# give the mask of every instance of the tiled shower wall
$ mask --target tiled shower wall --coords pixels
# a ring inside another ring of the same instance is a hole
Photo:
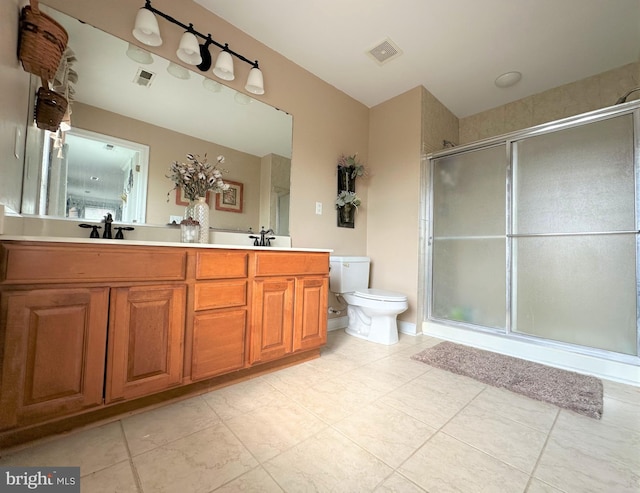
[[[613,105],[618,98],[633,88],[640,86],[640,61],[572,83],[568,84],[491,109],[459,120],[459,145],[522,129],[567,117]],[[631,95],[628,100],[639,99],[640,92]]]

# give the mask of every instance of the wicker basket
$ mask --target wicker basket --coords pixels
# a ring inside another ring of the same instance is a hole
[[[38,128],[55,132],[57,131],[66,111],[68,105],[68,101],[64,96],[54,91],[47,89],[44,87],[40,87],[37,93],[37,100],[35,110],[35,119]]]
[[[35,74],[46,80],[52,80],[56,72],[68,42],[68,34],[62,26],[50,17],[39,11],[38,0],[30,0],[30,6],[25,6],[22,10],[20,21],[19,57],[25,71]]]

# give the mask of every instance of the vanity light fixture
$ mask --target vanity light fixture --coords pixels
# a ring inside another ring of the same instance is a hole
[[[192,24],[187,25],[153,7],[150,0],[145,0],[145,5],[137,12],[133,33],[134,37],[144,44],[151,46],[160,46],[162,43],[156,15],[182,28],[185,32],[181,38],[180,45],[176,53],[179,59],[185,63],[196,66],[203,71],[207,71],[210,67],[211,58],[208,50],[211,43],[222,50],[217,57],[213,72],[220,79],[231,81],[235,79],[233,61],[233,56],[252,66],[244,89],[253,94],[260,95],[264,94],[264,84],[263,75],[257,60],[252,61],[240,54],[231,50],[227,44],[222,44],[213,39],[210,34],[205,35],[195,30]],[[205,44],[199,45],[197,37],[203,39]]]
[[[151,46],[160,46],[162,43],[162,39],[160,35],[158,23],[156,18],[152,11],[142,7],[138,12],[136,16],[134,28],[132,33],[135,38],[146,45]]]
[[[245,88],[249,93],[260,95],[264,94],[264,88],[263,75],[256,62],[256,66],[250,70],[249,74]]]
[[[142,64],[153,64],[153,58],[151,54],[147,51],[142,49],[135,45],[129,43],[128,47],[126,51],[126,55],[132,60]]]
[[[218,55],[213,71],[214,75],[215,75],[221,79],[230,81],[235,79],[233,60],[231,54],[225,49]]]
[[[222,85],[218,82],[208,78],[203,78],[202,84],[204,88],[211,92],[216,93],[218,93],[222,91]]]
[[[180,41],[179,47],[176,53],[179,59],[190,65],[200,65],[202,62],[202,58],[200,54],[200,46],[196,37],[190,30],[192,29],[192,24],[189,24],[190,29],[183,34]]]
[[[186,80],[190,79],[190,72],[185,68],[173,62],[169,62],[167,68],[167,72],[173,76],[179,79]]]

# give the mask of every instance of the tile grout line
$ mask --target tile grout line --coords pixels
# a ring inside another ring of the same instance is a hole
[[[138,473],[137,468],[134,463],[133,458],[126,435],[123,423],[121,418],[118,421],[128,456],[128,460],[134,479],[137,489],[139,493],[144,493],[142,486],[141,480]]]
[[[537,459],[531,472],[525,490],[526,492],[529,487],[534,479],[536,479],[535,474],[549,442],[553,430],[559,418],[561,412],[561,408],[558,408],[553,422],[548,432],[543,445],[541,449]],[[554,485],[549,485],[554,488],[562,491],[558,486]]]

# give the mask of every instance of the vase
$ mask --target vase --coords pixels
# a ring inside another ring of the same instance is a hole
[[[186,219],[193,218],[194,211],[193,213],[194,206],[196,202],[195,200],[190,200],[188,205],[185,207],[184,216],[183,218]]]
[[[352,221],[352,206],[349,204],[345,204],[340,210],[342,221],[342,223],[351,223]]]
[[[206,202],[205,197],[198,197],[194,204],[193,209],[193,219],[199,222],[200,226],[199,233],[199,239],[198,243],[209,243],[209,206]]]

